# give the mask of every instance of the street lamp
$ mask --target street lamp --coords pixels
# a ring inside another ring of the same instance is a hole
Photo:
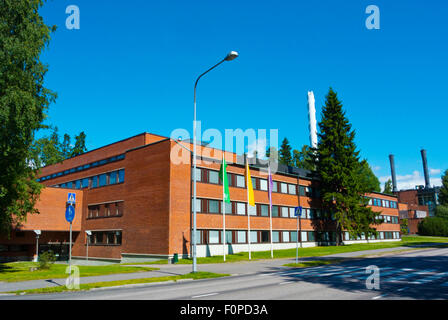
[[[41,234],[41,230],[34,230],[34,231],[36,235],[36,261],[34,262],[38,262],[38,243],[39,237]]]
[[[87,244],[86,251],[86,259],[88,262],[88,249],[90,238],[90,237],[92,234],[93,233],[89,230],[84,231],[86,232],[87,236],[86,240]]]
[[[193,272],[197,272],[196,245],[197,244],[196,237],[196,179],[197,181],[196,174],[196,91],[198,82],[200,78],[213,69],[225,61],[229,61],[233,60],[238,57],[238,53],[236,51],[232,51],[227,54],[225,58],[215,65],[200,75],[197,79],[194,86],[194,110],[193,133],[193,168],[194,166],[193,173],[193,224],[192,245],[193,267]]]

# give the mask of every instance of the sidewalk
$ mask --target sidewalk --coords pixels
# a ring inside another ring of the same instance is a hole
[[[270,272],[283,268],[284,264],[295,262],[295,258],[290,258],[286,259],[282,259],[247,261],[231,263],[205,264],[197,264],[198,271],[203,271],[236,275]],[[157,277],[172,276],[186,274],[192,272],[192,265],[173,264],[167,265],[153,265],[161,270],[135,273],[117,274],[100,276],[80,277],[80,284],[108,281],[136,279]],[[55,279],[35,280],[19,282],[0,282],[0,293],[9,291],[24,290],[60,286],[65,286],[66,277],[59,279]],[[307,261],[331,259],[344,258],[353,258],[365,255],[372,255],[408,249],[413,249],[409,247],[395,247],[380,249],[341,253],[324,256],[303,258],[299,258],[300,261]],[[140,265],[144,267],[149,265]]]

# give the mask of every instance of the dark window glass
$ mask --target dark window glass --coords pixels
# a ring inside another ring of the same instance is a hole
[[[95,188],[98,187],[98,176],[91,177],[92,181],[91,182],[91,188]]]
[[[269,242],[269,231],[261,231],[261,242],[264,243]]]
[[[85,188],[89,187],[89,178],[83,178],[81,181],[82,186],[81,187],[81,188]]]
[[[277,217],[279,216],[279,212],[278,208],[279,210],[278,206],[272,206],[272,217]]]
[[[113,184],[117,183],[117,172],[115,171],[110,173],[109,174],[109,184]]]
[[[126,170],[122,169],[118,171],[118,181],[119,183],[124,182],[125,176],[125,171]]]
[[[75,187],[77,188],[75,189],[80,189],[81,187],[81,180],[77,180],[76,183]]]
[[[121,231],[117,231],[115,235],[116,237],[116,244],[117,244],[121,245],[122,243],[122,233]]]
[[[107,185],[107,174],[103,174],[99,175],[99,186],[101,187]]]

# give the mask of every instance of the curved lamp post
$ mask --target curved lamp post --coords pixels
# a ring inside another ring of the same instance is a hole
[[[197,86],[199,79],[207,73],[212,70],[225,61],[229,61],[233,60],[238,57],[238,53],[235,51],[230,51],[226,56],[226,57],[209,69],[200,75],[197,79],[194,86],[194,110],[193,133],[193,168],[194,166],[193,173],[193,224],[192,245],[193,267],[193,272],[197,272],[197,265],[196,246],[197,242],[196,235],[196,215],[197,211],[196,204],[196,179],[197,181],[196,172],[196,112],[196,92]]]

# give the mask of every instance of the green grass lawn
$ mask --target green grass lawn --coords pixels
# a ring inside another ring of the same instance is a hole
[[[55,264],[51,265],[50,269],[33,271],[29,271],[30,267],[37,267],[39,263],[31,262],[14,262],[10,263],[6,263],[0,264],[0,281],[12,282],[32,280],[45,279],[65,278],[69,275],[65,272],[68,265],[60,264]],[[123,273],[128,273],[148,271],[158,270],[158,268],[145,266],[141,267],[124,266],[117,264],[111,264],[113,265],[91,266],[78,266],[81,277],[104,275]]]
[[[14,291],[8,293],[23,294],[50,293],[54,293],[70,291],[74,291],[89,290],[94,288],[111,287],[125,285],[136,284],[151,283],[156,282],[177,281],[186,279],[199,280],[197,279],[215,278],[220,277],[229,276],[229,274],[220,274],[209,272],[196,272],[182,275],[148,278],[126,280],[112,281],[83,284],[79,284],[79,289],[74,289],[70,290],[65,286],[52,287],[35,289]]]
[[[412,247],[420,245],[429,245],[432,243],[448,243],[448,237],[433,237],[411,236],[403,236],[401,241],[387,242],[365,243],[336,246],[322,246],[306,248],[299,248],[298,257],[316,257],[340,253],[380,249],[387,248],[391,248],[403,246],[408,247]],[[296,248],[291,249],[274,250],[274,258],[296,258]],[[234,262],[249,261],[248,253],[246,252],[232,254],[226,255],[226,262]],[[197,264],[220,263],[224,263],[222,254],[221,256],[216,256],[200,258],[197,258]],[[251,256],[252,260],[267,259],[271,258],[271,251],[260,251],[258,252],[252,252]],[[188,258],[189,259],[180,259],[178,264],[192,264],[192,259]],[[167,260],[161,260],[159,261],[143,263],[146,264],[164,264],[168,263]]]

